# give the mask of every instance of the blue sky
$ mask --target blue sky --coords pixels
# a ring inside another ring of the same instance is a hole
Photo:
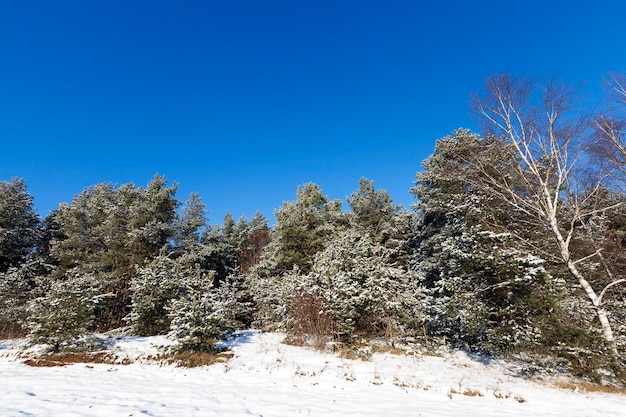
[[[462,126],[476,130],[478,124],[468,110],[469,95],[480,91],[486,76],[507,71],[533,77],[559,76],[571,82],[583,81],[591,100],[600,97],[600,84],[605,73],[626,71],[626,38],[623,27],[626,6],[617,1],[366,1],[270,1],[248,0],[214,1],[2,1],[0,12],[0,181],[23,176],[42,216],[86,188],[101,182],[147,184],[156,172],[179,184],[178,199],[185,200],[191,192],[198,192],[208,208],[211,223],[220,223],[226,211],[250,217],[259,209],[273,222],[273,210],[294,197],[298,185],[312,180],[332,198],[343,199],[358,187],[359,178],[367,177],[390,193],[395,202],[408,207],[414,200],[408,192],[423,161],[434,149],[434,141]]]

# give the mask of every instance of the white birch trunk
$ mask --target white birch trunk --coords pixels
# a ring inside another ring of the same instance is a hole
[[[506,75],[493,77],[487,84],[487,98],[477,101],[478,111],[497,129],[501,131],[515,148],[519,159],[519,176],[528,179],[527,185],[537,184],[531,190],[531,196],[522,195],[509,185],[506,178],[499,178],[484,171],[488,186],[513,206],[534,217],[541,223],[548,222],[562,260],[570,273],[577,281],[593,305],[605,339],[612,349],[613,353],[618,354],[608,313],[604,306],[603,299],[608,289],[615,285],[625,283],[626,279],[615,279],[607,269],[607,276],[610,282],[598,295],[577,266],[580,262],[602,255],[599,251],[575,260],[571,259],[570,243],[576,233],[575,222],[582,222],[586,216],[609,210],[620,205],[581,212],[585,202],[596,194],[602,183],[602,177],[598,178],[595,187],[582,201],[578,201],[574,168],[583,161],[581,154],[583,147],[577,146],[585,141],[584,124],[579,124],[576,119],[568,120],[563,118],[569,107],[573,91],[560,83],[549,83],[544,93],[542,103],[533,103],[529,100],[534,86],[530,81]],[[574,211],[574,218],[570,220],[569,229],[563,232],[559,226],[561,211],[560,207],[566,200]],[[621,151],[625,149],[622,137],[612,136],[615,132],[611,123],[599,124],[616,148]],[[626,89],[620,80],[616,80],[620,101],[626,105]],[[557,123],[557,118],[575,130],[560,130],[561,122]],[[545,117],[544,123],[534,123]]]
[[[577,280],[579,284],[584,291],[596,310],[596,314],[600,323],[604,338],[609,344],[614,354],[618,354],[614,342],[614,336],[613,332],[606,309],[602,305],[602,297],[599,296],[577,267],[575,262],[571,260],[571,254],[569,250],[569,240],[564,239],[558,227],[556,220],[556,213],[550,213],[550,222],[552,230],[560,247],[561,256],[565,262],[569,271]]]

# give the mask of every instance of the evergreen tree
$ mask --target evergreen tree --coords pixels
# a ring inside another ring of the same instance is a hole
[[[291,270],[296,266],[304,273],[308,273],[311,269],[314,255],[323,249],[329,240],[336,232],[338,227],[345,226],[345,217],[341,211],[341,200],[329,201],[328,197],[323,194],[321,188],[317,185],[310,182],[298,187],[296,195],[296,201],[286,202],[275,213],[277,221],[273,231],[271,243],[266,247],[263,259],[265,263],[263,267],[270,275],[279,275]]]
[[[4,273],[0,273],[0,337],[4,336],[9,337],[24,336],[28,327],[29,305],[36,298],[40,297],[44,294],[45,288],[42,284],[45,278],[52,270],[53,266],[45,263],[44,259],[40,257],[34,257],[17,267],[13,267]]]
[[[180,351],[206,352],[214,351],[218,341],[228,333],[238,328],[242,325],[237,319],[241,316],[242,306],[238,301],[237,290],[235,282],[228,279],[217,288],[214,284],[216,280],[212,273],[207,275],[197,269],[187,271],[181,284],[179,295],[169,304],[169,314],[171,321],[169,336],[178,341],[176,349]]]
[[[252,277],[261,323],[290,329],[297,333],[317,333],[306,335],[319,339],[331,335],[349,344],[356,335],[381,335],[392,341],[421,327],[422,319],[421,294],[410,268],[409,260],[413,216],[393,204],[387,192],[383,190],[375,190],[373,182],[363,179],[358,190],[348,200],[354,211],[346,214],[337,211],[325,212],[319,205],[312,211],[310,202],[327,201],[303,196],[304,188],[300,189],[298,202],[282,204],[278,219],[284,223],[277,224],[273,239]],[[313,241],[319,245],[311,261],[304,263],[294,263],[291,270],[272,269],[277,254],[287,258],[277,250],[289,250],[295,247],[309,247],[305,242]],[[302,220],[310,219],[312,212],[318,214],[317,225],[322,230],[315,230],[308,236],[305,232],[309,223]],[[319,189],[309,188],[313,196],[319,196]],[[291,245],[282,245],[288,237],[294,239]],[[309,211],[298,205],[307,202]],[[295,227],[300,233],[293,232]]]
[[[507,169],[507,165],[515,162],[512,152],[504,143],[493,138],[485,140],[465,130],[458,130],[451,136],[437,141],[435,153],[424,162],[425,172],[419,173],[413,193],[419,200],[416,208],[420,217],[418,250],[414,259],[415,267],[425,292],[431,298],[428,303],[429,327],[430,334],[447,337],[453,344],[473,349],[497,353],[528,347],[542,339],[541,329],[555,304],[555,289],[553,280],[546,271],[543,259],[527,255],[524,246],[515,247],[501,227],[512,222],[524,224],[524,215],[499,204],[498,200],[472,185],[471,179],[479,174],[472,168],[478,164],[486,171]],[[541,242],[535,230],[520,230],[529,242]],[[509,178],[512,187],[522,187],[528,185],[518,182],[512,170]]]
[[[139,267],[137,273],[131,280],[131,309],[127,319],[134,334],[143,335],[152,335],[167,332],[170,327],[170,319],[168,309],[173,300],[179,298],[184,281],[185,272],[181,259],[173,260],[163,252],[144,267]]]
[[[352,194],[347,200],[352,210],[355,224],[365,230],[369,230],[378,241],[384,239],[385,231],[391,227],[396,215],[400,209],[400,206],[394,205],[391,198],[386,190],[376,190],[373,182],[361,177],[359,184],[359,189]]]
[[[42,236],[42,230],[39,216],[35,213],[32,196],[28,192],[23,179],[13,178],[12,180],[0,182],[0,336],[12,336],[21,335],[26,327],[27,306],[31,299],[37,295],[38,277],[48,272],[44,260],[37,254],[37,246]]]
[[[311,182],[298,187],[296,201],[286,202],[275,213],[277,221],[271,236],[271,242],[265,246],[261,260],[250,273],[248,284],[258,307],[256,318],[258,324],[263,326],[284,327],[287,317],[287,309],[288,299],[293,296],[294,278],[311,271],[315,255],[324,249],[330,240],[338,231],[347,227],[347,219],[341,211],[341,200],[329,201],[328,197],[322,194],[320,187]]]
[[[247,237],[247,223],[244,217],[237,224],[230,213],[226,214],[222,225],[208,226],[207,221],[205,206],[197,194],[193,194],[183,207],[182,213],[175,225],[175,236],[173,246],[171,250],[174,259],[178,259],[187,268],[199,267],[203,273],[214,272],[215,284],[218,285],[225,280],[227,276],[239,269],[238,258]]]
[[[192,193],[187,201],[183,205],[181,214],[174,223],[174,236],[171,251],[174,258],[183,257],[183,263],[192,266],[202,262],[201,256],[202,250],[201,246],[202,234],[208,229],[207,218],[207,211],[201,197],[196,193]]]
[[[28,192],[23,179],[13,178],[12,180],[0,182],[0,273],[6,272],[9,268],[18,266],[25,261],[28,254],[33,250],[38,238],[40,220],[34,209],[33,198]]]
[[[334,238],[324,251],[317,254],[312,272],[299,278],[297,294],[309,294],[312,298],[321,297],[326,307],[324,314],[332,318],[335,323],[336,338],[350,344],[356,335],[371,336],[382,335],[390,342],[420,327],[423,319],[420,291],[416,280],[406,266],[393,262],[393,250],[375,242],[370,234],[364,234],[357,230],[350,230],[340,234]]]
[[[175,210],[178,204],[174,197],[176,186],[168,187],[165,177],[156,176],[146,188],[136,187],[130,183],[117,188],[109,184],[100,184],[87,189],[73,199],[72,204],[62,204],[53,215],[53,222],[58,226],[58,233],[51,239],[50,254],[57,261],[58,266],[51,279],[70,280],[86,276],[98,283],[103,292],[110,295],[95,312],[94,326],[104,330],[123,325],[131,304],[130,281],[137,272],[137,267],[141,267],[154,258],[173,235],[172,226],[176,214]],[[73,271],[71,276],[67,276],[68,271]]]
[[[228,242],[235,247],[237,251],[236,260],[237,269],[240,274],[247,274],[251,268],[259,262],[262,253],[266,245],[271,241],[270,232],[267,219],[258,211],[249,221],[243,216],[235,223],[229,212],[224,219],[224,235]]]
[[[216,226],[208,229],[203,235],[202,240],[202,255],[203,259],[200,265],[203,272],[212,271],[214,274],[215,285],[218,286],[230,275],[235,273],[237,268],[237,247],[223,234],[223,227]]]
[[[103,291],[99,281],[89,274],[83,274],[74,269],[67,272],[63,280],[48,281],[46,291],[44,295],[33,300],[30,306],[29,324],[30,338],[33,342],[51,344],[55,352],[63,347],[75,347],[83,345],[88,341],[89,332],[94,323],[96,310],[107,296]]]

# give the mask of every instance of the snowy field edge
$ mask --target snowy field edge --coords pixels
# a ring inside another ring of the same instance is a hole
[[[375,354],[367,361],[340,358],[336,354],[283,344],[283,334],[249,331],[242,333],[227,345],[234,355],[228,362],[197,368],[183,368],[151,362],[147,359],[158,353],[158,347],[169,343],[164,337],[123,337],[112,348],[120,361],[128,358],[128,365],[78,363],[59,367],[31,367],[23,363],[21,341],[1,341],[0,349],[0,416],[251,416],[500,416],[504,414],[511,416],[623,416],[625,395],[602,393],[586,393],[556,388],[551,382],[530,381],[520,377],[508,362],[470,357],[457,350],[439,356]]]

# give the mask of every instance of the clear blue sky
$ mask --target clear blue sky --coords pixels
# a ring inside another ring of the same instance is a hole
[[[435,140],[460,127],[476,128],[477,124],[468,111],[469,94],[480,91],[486,76],[505,71],[539,77],[558,75],[572,82],[585,81],[592,95],[597,92],[605,72],[626,70],[625,4],[619,1],[366,1],[273,1],[245,0],[211,1],[64,0],[60,1],[2,1],[0,14],[0,181],[22,176],[35,200],[36,209],[43,216],[87,187],[101,182],[147,184],[156,172],[179,184],[178,199],[185,200],[191,191],[199,192],[208,209],[211,223],[220,223],[225,212],[250,217],[259,209],[273,222],[273,212],[284,200],[293,200],[298,185],[312,180],[332,198],[346,199],[363,175],[390,192],[394,201],[407,207],[414,201],[408,191],[422,162],[433,150]]]

